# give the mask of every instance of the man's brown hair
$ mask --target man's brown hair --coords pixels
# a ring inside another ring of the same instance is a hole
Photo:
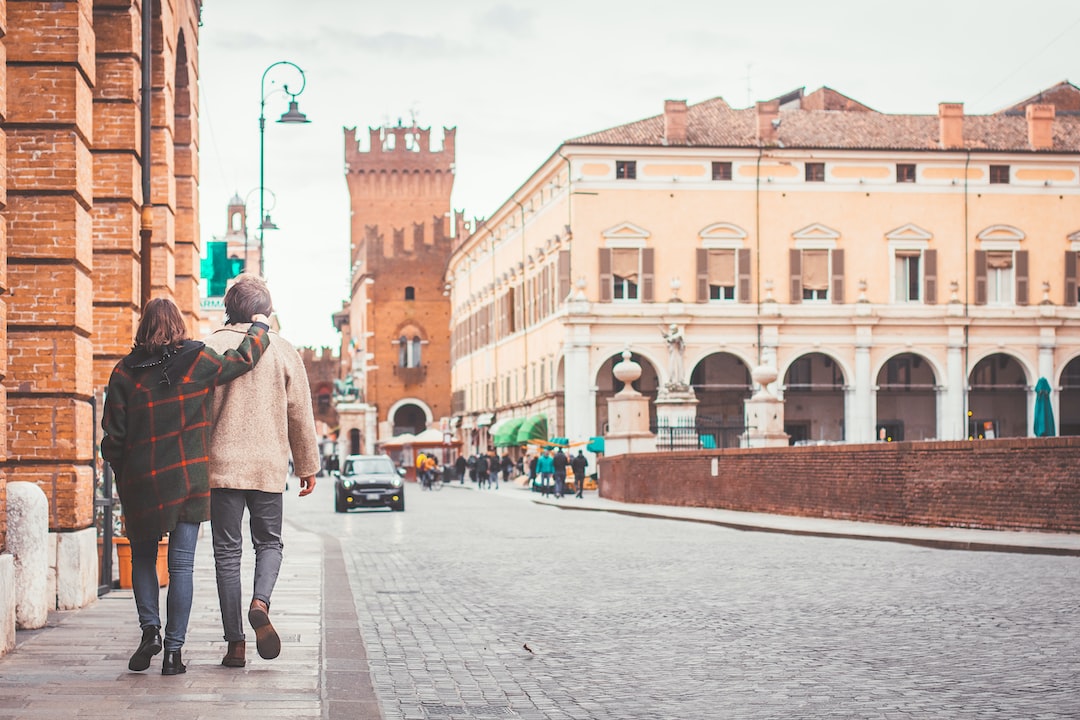
[[[266,283],[261,277],[248,273],[242,273],[236,277],[233,285],[229,288],[224,297],[225,315],[225,324],[251,323],[253,315],[260,313],[269,316],[273,311],[272,299]]]
[[[135,347],[144,349],[150,352],[156,352],[162,349],[175,347],[188,338],[186,324],[177,306],[169,298],[155,298],[150,300],[144,308],[134,341]]]

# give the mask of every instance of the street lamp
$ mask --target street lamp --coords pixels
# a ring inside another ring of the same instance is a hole
[[[277,229],[264,210],[265,140],[265,104],[266,100],[265,81],[269,71],[280,65],[287,65],[299,72],[301,83],[299,90],[292,92],[287,84],[282,85],[283,92],[290,96],[289,108],[276,122],[288,124],[305,124],[310,122],[304,113],[299,112],[297,98],[306,87],[306,77],[302,69],[294,63],[285,60],[275,62],[268,66],[262,75],[259,123],[260,140],[259,149],[259,216],[258,236],[259,248],[259,275],[264,277],[264,231],[268,229]]]

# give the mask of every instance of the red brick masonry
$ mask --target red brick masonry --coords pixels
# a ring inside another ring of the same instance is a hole
[[[601,496],[621,502],[665,504],[897,524],[1080,533],[1080,437],[936,442],[912,442],[703,451],[620,456],[600,460]]]

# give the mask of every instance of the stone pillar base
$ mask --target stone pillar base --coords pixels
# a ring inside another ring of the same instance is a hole
[[[5,553],[0,555],[0,657],[14,649],[16,637],[16,599],[14,586],[15,582],[15,574],[14,559],[12,555]]]
[[[68,610],[84,607],[97,600],[98,577],[97,528],[91,527],[79,531],[49,534],[55,536],[56,556],[55,573],[56,605],[57,610]]]

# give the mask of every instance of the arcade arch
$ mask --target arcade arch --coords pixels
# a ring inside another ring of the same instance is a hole
[[[1024,367],[1015,357],[1005,353],[994,353],[977,362],[969,377],[968,408],[968,439],[989,439],[999,437],[1028,437],[1029,417],[1028,408],[1029,388],[1032,384]]]
[[[621,352],[612,355],[602,364],[595,376],[596,391],[596,414],[597,422],[596,435],[606,434],[608,419],[608,400],[625,387],[623,383],[613,376],[613,367],[622,360]],[[630,358],[641,366],[641,376],[631,384],[633,388],[649,398],[649,428],[656,428],[656,413],[655,402],[658,394],[659,378],[656,367],[649,359],[637,353],[632,353]]]
[[[1058,385],[1060,389],[1058,401],[1058,434],[1063,436],[1068,435],[1080,435],[1080,355],[1067,363],[1062,372]]]
[[[839,442],[845,439],[845,420],[844,373],[838,362],[830,356],[819,352],[812,352],[796,357],[784,372],[783,393],[785,404],[785,417],[784,430],[789,435],[791,444],[810,442]]]
[[[937,384],[933,367],[927,359],[917,353],[902,353],[889,358],[881,368],[877,376],[877,402],[876,406],[877,428],[876,438],[891,441],[913,441],[937,438]]]

